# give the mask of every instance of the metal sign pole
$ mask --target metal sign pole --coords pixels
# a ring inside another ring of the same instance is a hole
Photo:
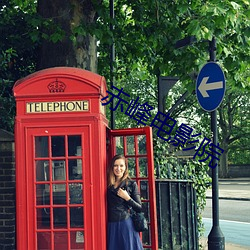
[[[212,169],[212,205],[213,221],[213,225],[211,230],[208,236],[208,249],[211,250],[224,250],[225,248],[225,239],[219,225],[219,195],[218,188],[219,190],[218,179],[218,161],[216,158],[215,152],[215,148],[213,145],[213,166],[217,166],[216,167]],[[217,111],[215,108],[215,110],[211,112],[211,128],[213,135],[213,144],[217,146],[218,140],[217,118]],[[210,61],[216,62],[215,50],[216,52],[216,42],[214,36],[212,40],[209,43]]]

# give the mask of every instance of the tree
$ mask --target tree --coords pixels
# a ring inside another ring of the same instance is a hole
[[[97,6],[101,4],[101,0],[90,1],[86,0],[85,1],[75,0],[70,1],[66,0],[38,0],[38,14],[42,19],[49,21],[50,26],[47,22],[41,22],[40,32],[42,32],[42,40],[40,46],[37,68],[39,69],[58,66],[67,66],[83,68],[97,73],[97,43],[96,38],[92,30],[95,25],[97,18]]]
[[[233,151],[238,150],[245,152],[249,151],[249,142],[245,138],[249,138],[250,132],[249,130],[250,112],[249,113],[250,108],[249,95],[241,91],[232,91],[232,90],[227,93],[225,102],[218,108],[221,139],[221,147],[225,150],[220,159],[220,177],[228,177],[228,153]]]
[[[125,62],[129,70],[139,59],[140,57],[151,73],[172,76],[178,76],[182,80],[186,79],[186,85],[190,84],[190,73],[199,71],[209,57],[207,41],[211,40],[213,36],[217,39],[217,57],[222,67],[226,69],[226,78],[231,80],[231,84],[241,87],[249,85],[249,75],[241,76],[247,68],[248,63],[247,58],[249,55],[249,33],[248,28],[249,22],[247,11],[249,5],[248,1],[242,1],[240,0],[236,2],[226,1],[221,2],[214,0],[208,2],[198,1],[185,2],[181,1],[173,1],[167,3],[163,1],[145,1],[141,0],[140,2],[130,1],[116,1],[116,22],[115,39],[117,55],[120,61]],[[176,50],[175,45],[176,41],[187,36],[196,36],[197,42],[191,46]]]

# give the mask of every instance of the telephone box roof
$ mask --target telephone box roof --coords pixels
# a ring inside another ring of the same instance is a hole
[[[79,68],[69,67],[55,67],[41,70],[27,76],[21,79],[16,82],[13,88],[14,95],[15,97],[20,96],[28,96],[26,95],[33,96],[42,95],[44,88],[41,87],[46,84],[45,88],[47,88],[48,83],[52,82],[69,80],[69,84],[72,92],[78,91],[78,93],[83,90],[94,93],[98,94],[105,95],[106,91],[106,83],[105,78],[95,73],[85,70]],[[81,84],[75,87],[70,84],[72,81],[85,84]]]

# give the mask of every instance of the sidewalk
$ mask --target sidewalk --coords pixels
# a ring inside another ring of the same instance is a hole
[[[245,190],[242,185],[242,187],[242,189],[236,189],[238,190],[230,189],[222,189],[221,190],[220,185],[229,184],[236,185],[234,184],[239,184],[239,188],[242,184],[243,185],[249,185],[250,188],[250,178],[236,178],[232,179],[220,179],[219,182],[219,199],[239,200],[250,200],[250,189]],[[206,195],[207,198],[212,198],[212,185],[211,188],[207,190]]]
[[[235,178],[233,179],[219,179],[219,199],[238,200],[243,200],[250,201],[250,188],[246,188],[246,185],[250,187],[250,178]],[[250,247],[246,247],[225,242],[225,250],[250,250]],[[207,240],[209,240],[205,237],[202,237],[200,243],[203,246],[202,250],[208,250],[208,245]],[[230,188],[232,189],[225,189],[225,185],[238,185],[238,189],[237,190]],[[207,198],[212,198],[212,185],[211,188],[207,190],[206,195]]]
[[[226,243],[225,241],[225,250],[250,250],[250,248],[249,247],[245,247],[237,245],[230,243]],[[202,250],[208,250],[207,237],[206,239],[205,237],[201,239],[200,243],[202,246]]]

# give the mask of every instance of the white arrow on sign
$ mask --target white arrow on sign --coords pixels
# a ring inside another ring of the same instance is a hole
[[[198,88],[198,89],[203,97],[209,97],[208,93],[206,92],[209,90],[213,90],[223,88],[223,81],[214,82],[208,83],[207,82],[209,78],[210,77],[204,77],[201,82]]]

